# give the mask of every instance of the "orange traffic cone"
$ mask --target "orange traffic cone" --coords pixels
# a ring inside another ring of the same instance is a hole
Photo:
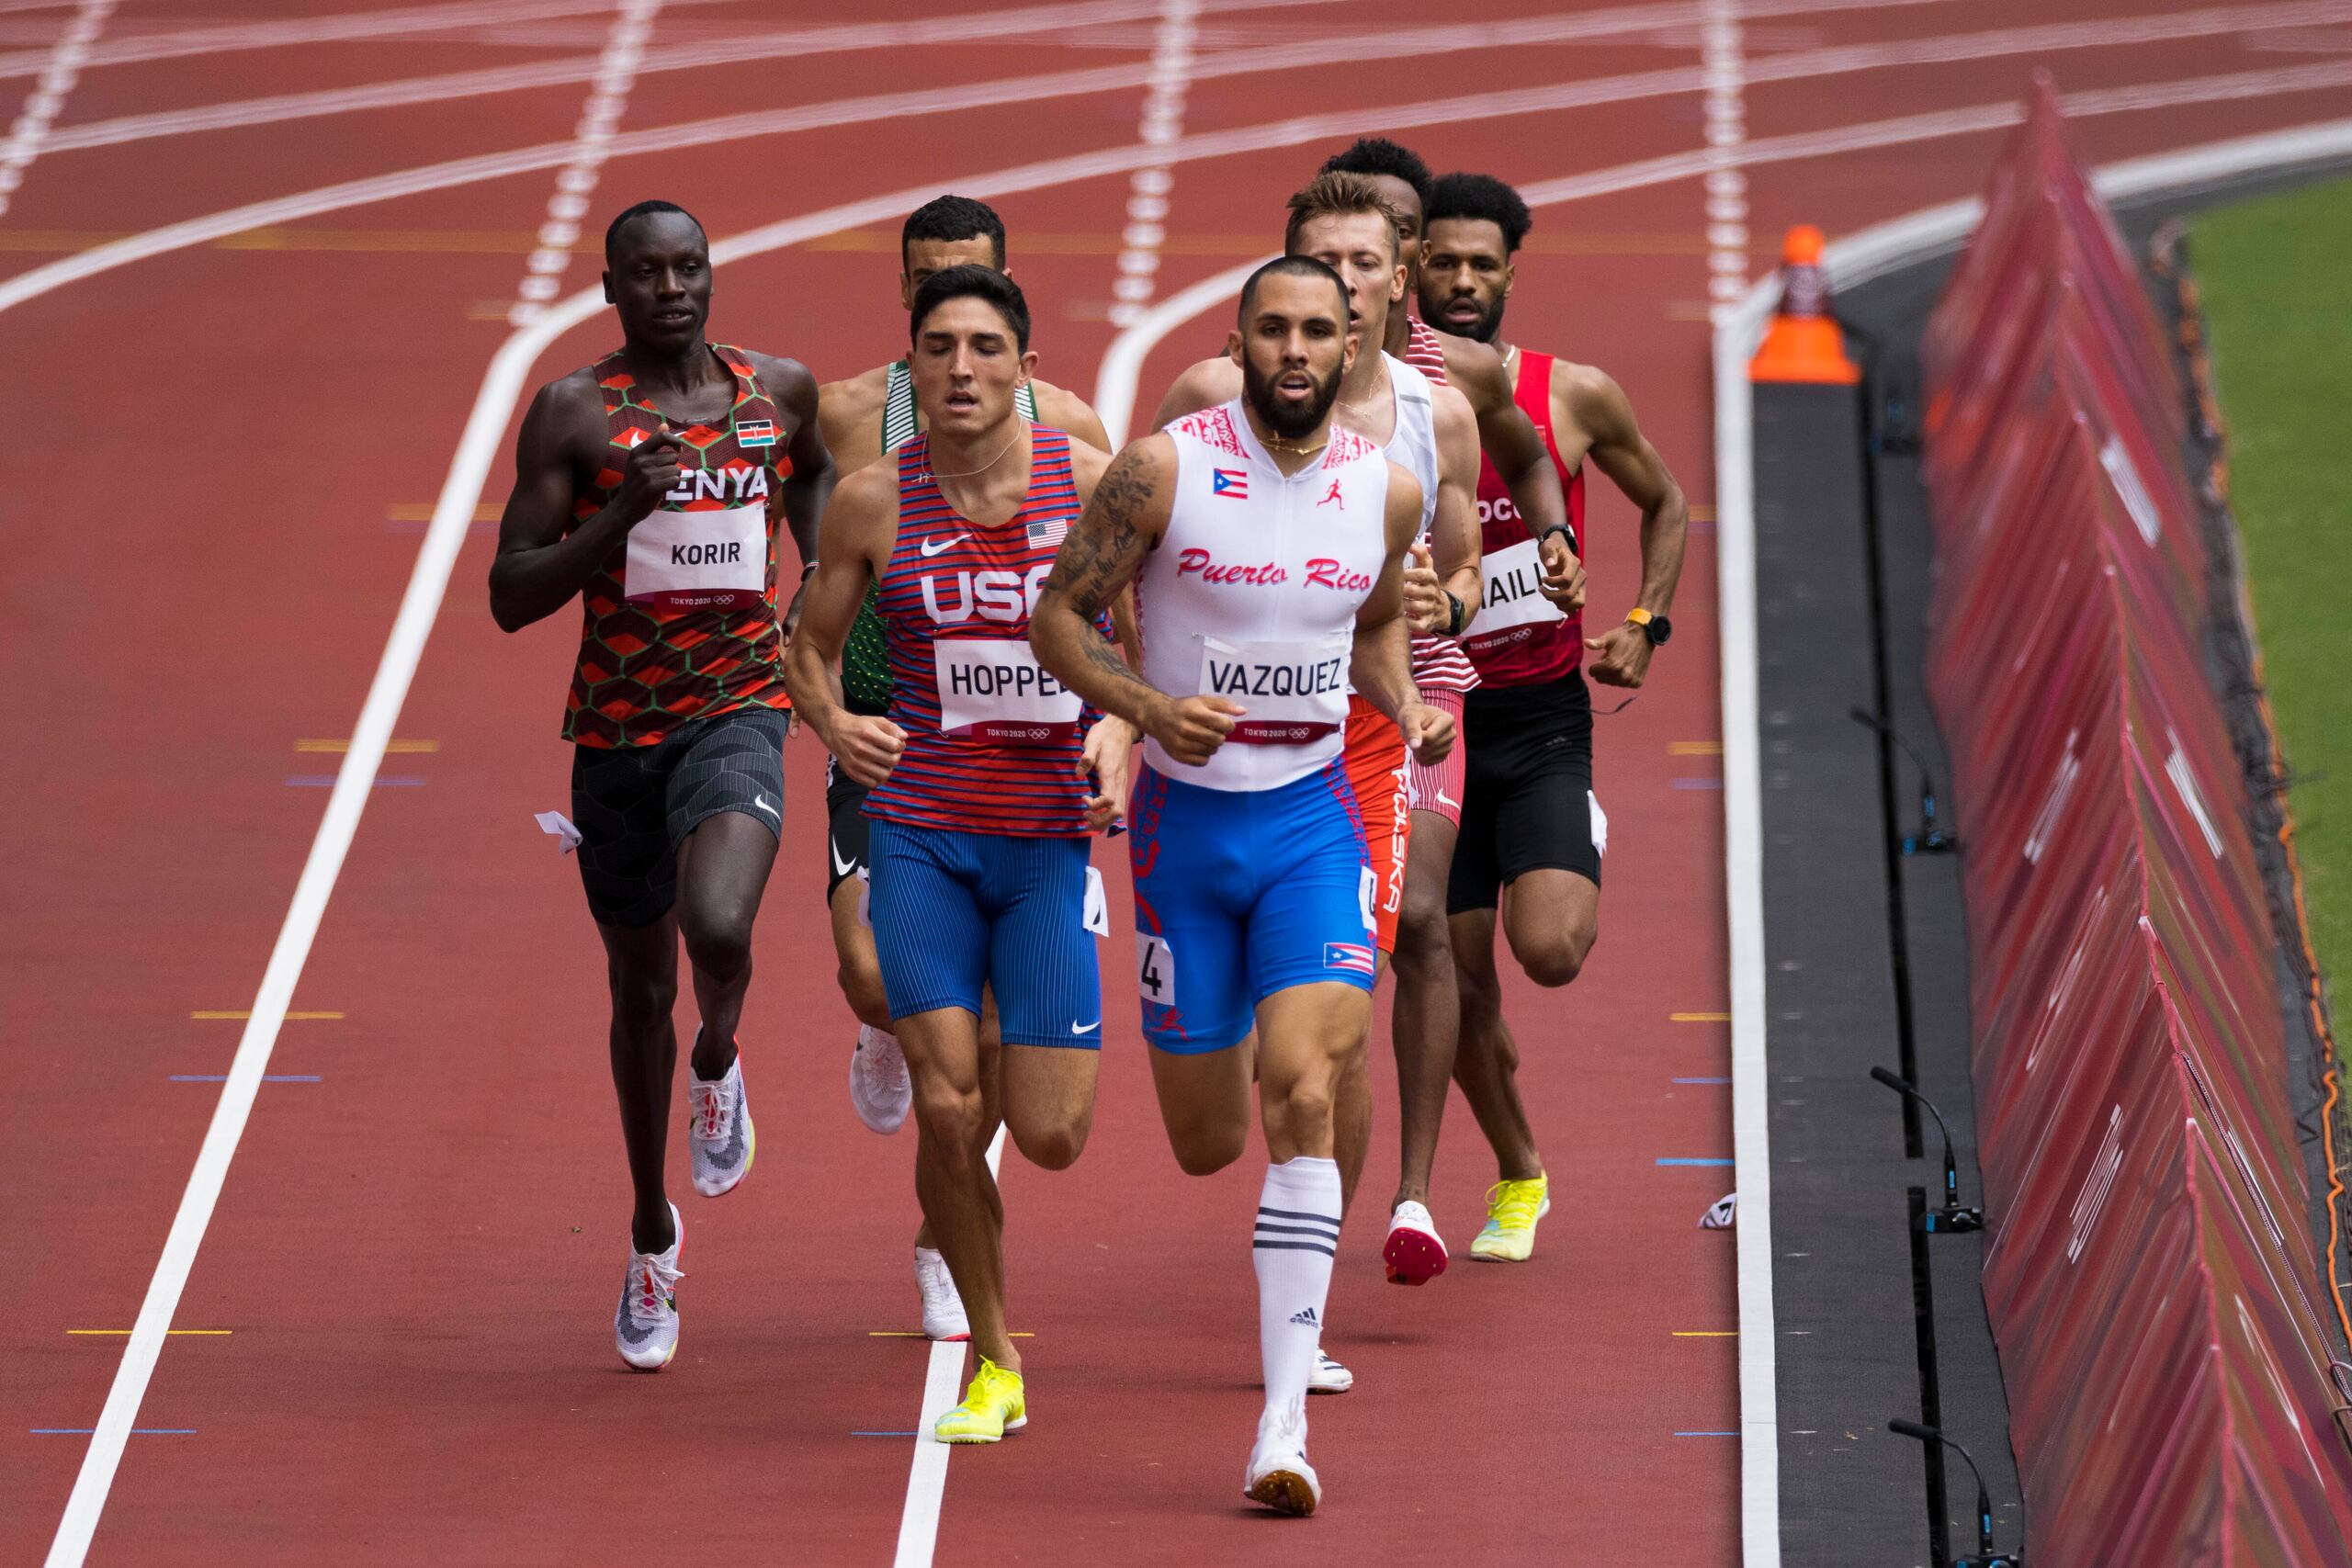
[[[1829,292],[1821,267],[1824,238],[1819,228],[1799,224],[1789,231],[1784,243],[1782,294],[1779,308],[1749,367],[1750,381],[1851,385],[1859,383],[1861,371],[1845,354],[1840,328],[1829,311]]]

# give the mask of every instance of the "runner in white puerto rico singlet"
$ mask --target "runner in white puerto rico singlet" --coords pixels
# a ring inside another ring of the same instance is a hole
[[[1140,991],[1146,1036],[1160,1050],[1189,1054],[1227,1049],[1250,1033],[1256,1004],[1280,989],[1329,979],[1373,987],[1371,877],[1356,802],[1340,761],[1356,616],[1385,567],[1388,461],[1379,446],[1335,425],[1322,461],[1286,477],[1265,451],[1236,400],[1169,425],[1180,468],[1169,527],[1136,578],[1139,612],[1147,626],[1143,675],[1163,693],[1225,695],[1247,710],[1206,764],[1182,764],[1148,738],[1132,818]]]

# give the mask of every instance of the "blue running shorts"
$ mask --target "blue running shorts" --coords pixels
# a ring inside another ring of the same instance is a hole
[[[1102,1015],[1100,962],[1087,927],[1091,840],[957,831],[871,818],[868,824],[869,915],[890,1013],[894,1020],[952,1006],[980,1015],[983,986],[993,986],[1004,1043],[1100,1049]]]
[[[1372,990],[1376,978],[1372,904],[1374,887],[1360,811],[1340,758],[1314,773],[1272,791],[1226,791],[1188,784],[1143,767],[1131,812],[1130,854],[1136,900],[1136,972],[1145,1034],[1151,1046],[1179,1054],[1204,1054],[1231,1047],[1251,1032],[1256,1005],[1277,990],[1331,980]]]

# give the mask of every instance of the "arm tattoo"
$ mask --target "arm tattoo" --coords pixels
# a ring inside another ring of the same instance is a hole
[[[1081,617],[1091,623],[1132,577],[1148,545],[1136,520],[1154,493],[1142,456],[1131,447],[1114,458],[1101,479],[1080,523],[1065,538],[1045,588],[1064,594]]]

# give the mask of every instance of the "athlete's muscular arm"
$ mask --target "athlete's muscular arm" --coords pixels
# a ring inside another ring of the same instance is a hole
[[[800,625],[786,653],[785,676],[796,712],[813,728],[850,777],[871,788],[886,779],[904,748],[905,733],[886,718],[850,713],[844,705],[839,677],[840,655],[854,619],[897,536],[897,476],[886,467],[871,466],[841,485],[821,520],[817,569],[808,581]]]
[[[1106,713],[1088,731],[1077,766],[1080,776],[1092,781],[1085,807],[1090,827],[1101,831],[1114,823],[1126,800],[1130,750],[1139,733],[1134,725],[1117,714]],[[1131,667],[1140,671],[1142,654],[1133,606],[1133,583],[1122,588],[1110,605],[1114,635]],[[1114,459],[1085,444],[1071,446],[1072,481],[1081,502],[1090,502]],[[1046,412],[1041,400],[1041,417]]]
[[[600,391],[584,370],[542,387],[526,414],[516,448],[516,479],[502,517],[500,542],[488,578],[492,614],[501,629],[513,632],[554,613],[573,598],[679,477],[683,443],[666,427],[634,448],[625,465],[623,482],[606,507],[566,533],[585,479],[605,461],[605,418]]]
[[[1638,427],[1628,399],[1612,378],[1592,367],[1555,364],[1553,395],[1556,425],[1582,432],[1589,441],[1588,456],[1642,512],[1643,581],[1637,605],[1655,615],[1669,611],[1683,561],[1688,523],[1687,502],[1677,481]],[[1654,649],[1646,636],[1634,624],[1621,623],[1585,643],[1597,656],[1589,667],[1593,679],[1602,683],[1631,688],[1642,685]]]
[[[1030,619],[1030,639],[1041,664],[1087,702],[1157,739],[1178,761],[1204,764],[1222,743],[1241,708],[1220,696],[1172,698],[1152,686],[1093,630],[1094,620],[1133,580],[1147,555],[1164,535],[1170,518],[1178,464],[1172,439],[1152,434],[1130,445],[1110,462],[1078,524],[1067,534]]]
[[[787,639],[793,635],[801,613],[808,568],[817,560],[820,521],[840,475],[821,433],[819,389],[811,374],[797,361],[759,356],[755,366],[762,386],[795,423],[787,454],[793,470],[780,487],[780,511],[801,560],[800,584],[791,598],[783,621],[783,631]]]
[[[1568,524],[1565,491],[1539,432],[1513,397],[1510,378],[1489,344],[1442,333],[1448,380],[1467,397],[1476,413],[1481,446],[1505,482],[1532,536],[1541,540],[1540,592],[1565,613],[1572,614],[1582,607],[1587,576],[1566,534],[1547,535],[1547,530]]]
[[[1238,368],[1229,357],[1219,356],[1196,363],[1182,372],[1168,389],[1153,417],[1151,427],[1155,431],[1185,415],[1220,405],[1240,394],[1241,383]]]
[[[1475,506],[1479,458],[1476,421],[1466,399],[1448,386],[1431,386],[1439,471],[1438,496],[1427,545],[1415,544],[1405,572],[1405,615],[1413,630],[1442,635],[1452,629],[1452,595],[1465,607],[1464,629],[1475,615],[1482,595],[1482,539]]]
[[[1357,615],[1351,664],[1351,682],[1374,707],[1397,724],[1408,745],[1425,765],[1443,761],[1453,742],[1454,726],[1449,715],[1424,703],[1412,679],[1404,606],[1404,560],[1419,535],[1421,506],[1421,487],[1408,472],[1391,463],[1385,521],[1387,550],[1383,570]]]

